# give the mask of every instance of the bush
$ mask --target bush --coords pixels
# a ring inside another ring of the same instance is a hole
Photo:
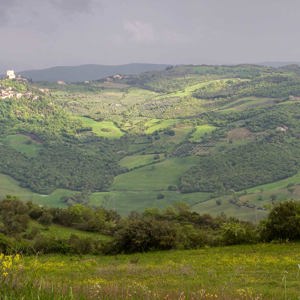
[[[236,221],[232,221],[224,224],[221,229],[222,231],[222,240],[225,245],[244,244],[249,243],[253,243],[258,241],[258,239],[254,226],[249,223],[241,223]]]
[[[159,200],[160,199],[164,199],[165,198],[164,194],[160,193],[158,194],[157,195],[157,199]]]
[[[131,218],[127,220],[122,224],[120,226],[115,235],[114,240],[111,246],[110,252],[123,252],[127,253],[140,252],[145,252],[151,250],[165,250],[175,248],[177,241],[177,234],[176,230],[170,222],[164,221],[159,221],[154,219],[137,217],[133,219]]]
[[[58,239],[51,237],[47,237],[40,235],[39,235],[35,238],[34,242],[33,247],[36,252],[40,252],[45,254],[50,253],[58,253],[65,254],[70,253],[70,246],[68,245],[66,240]]]

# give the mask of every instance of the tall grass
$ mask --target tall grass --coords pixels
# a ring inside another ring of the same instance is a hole
[[[299,269],[298,265],[300,260],[300,244],[266,245],[259,245],[206,248],[197,250],[156,252],[140,254],[109,256],[71,256],[45,255],[33,257],[25,257],[15,260],[14,256],[5,259],[12,262],[9,268],[3,268],[3,258],[1,262],[0,299],[16,300],[21,299],[56,299],[68,300],[83,299],[105,299],[109,300],[128,299],[140,300],[145,299],[193,300],[200,299],[247,300],[298,299],[300,295]]]

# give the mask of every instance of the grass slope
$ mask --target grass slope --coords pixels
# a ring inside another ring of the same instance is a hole
[[[151,134],[155,132],[156,131],[162,130],[171,127],[176,124],[177,120],[172,119],[166,120],[153,119],[145,123],[146,130],[145,131],[146,134]]]
[[[4,198],[7,195],[13,195],[25,201],[31,201],[43,205],[57,207],[62,207],[66,205],[61,201],[61,197],[67,196],[72,196],[75,192],[68,190],[62,189],[58,189],[49,195],[41,195],[33,192],[28,189],[23,188],[19,186],[17,181],[6,175],[0,173],[0,198]]]
[[[111,189],[115,191],[156,191],[167,190],[169,185],[177,185],[179,182],[179,178],[183,172],[187,170],[198,161],[198,157],[189,157],[185,158],[171,158],[159,163],[134,170],[133,171],[116,176]]]
[[[111,121],[104,121],[98,122],[92,119],[84,117],[79,118],[83,123],[83,125],[87,127],[91,127],[92,131],[98,136],[106,138],[119,138],[125,134]]]
[[[108,192],[93,193],[90,198],[89,204],[93,206],[102,206],[108,209],[117,210],[120,214],[125,215],[129,214],[132,210],[142,212],[148,208],[156,208],[163,209],[168,207],[177,202],[183,202],[187,204],[192,206],[198,203],[202,202],[207,201],[210,195],[209,193],[200,193],[182,194],[175,191],[164,191],[160,192],[156,191],[112,191]]]
[[[61,226],[59,225],[53,224],[47,227],[45,227],[38,223],[32,220],[29,227],[29,231],[33,229],[33,228],[37,228],[40,232],[41,235],[51,238],[62,239],[67,239],[71,237],[69,236],[75,235],[81,238],[91,238],[104,241],[109,241],[110,237],[98,233],[83,231],[68,227]]]
[[[200,142],[202,137],[206,134],[208,134],[212,132],[216,129],[216,127],[209,124],[204,124],[206,125],[200,125],[195,127],[195,131],[192,135],[190,139],[190,141],[195,142]]]
[[[82,257],[49,255],[45,256],[25,257],[22,262],[23,272],[15,276],[20,283],[32,278],[36,281],[36,289],[24,288],[21,294],[23,299],[32,299],[32,295],[46,291],[54,293],[53,299],[65,294],[65,299],[135,299],[221,299],[225,300],[234,299],[259,299],[263,300],[276,299],[299,299],[299,276],[300,244],[295,244],[259,244],[261,245],[237,246],[217,248],[206,248],[189,251],[170,251],[128,255],[108,256],[86,256]],[[69,295],[72,287],[73,294]],[[20,296],[13,299],[21,299]]]
[[[39,151],[40,147],[39,143],[33,140],[28,136],[26,136],[21,134],[18,134],[14,135],[9,135],[2,139],[4,143],[11,147],[17,151],[24,154],[29,157],[35,157]]]
[[[133,169],[139,167],[151,164],[157,161],[154,154],[150,154],[146,155],[134,155],[125,157],[118,163],[123,167],[125,167],[129,169]],[[158,160],[159,161],[160,157]]]

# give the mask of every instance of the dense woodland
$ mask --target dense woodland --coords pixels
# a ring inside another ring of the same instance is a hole
[[[203,157],[198,166],[193,167],[181,177],[181,181],[180,188],[182,192],[191,192],[195,191],[212,192],[216,191],[221,192],[232,190],[237,191],[249,188],[258,185],[262,182],[273,182],[297,174],[300,156],[298,143],[285,144],[285,138],[277,136],[270,136],[249,144],[230,149],[221,153],[217,153],[208,157]]]

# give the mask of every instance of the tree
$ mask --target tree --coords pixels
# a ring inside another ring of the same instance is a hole
[[[152,218],[149,218],[138,216],[134,218],[130,217],[121,224],[115,235],[114,241],[111,250],[117,252],[124,252],[128,253],[139,252],[145,252],[151,250],[163,250],[175,248],[177,241],[177,232],[170,222],[156,220]]]
[[[261,222],[261,235],[263,239],[267,241],[276,240],[300,240],[300,203],[293,201],[289,201],[278,204],[271,211],[266,221]]]
[[[46,226],[50,226],[52,223],[53,217],[48,211],[44,211],[40,217],[38,218],[38,222],[43,225]]]

